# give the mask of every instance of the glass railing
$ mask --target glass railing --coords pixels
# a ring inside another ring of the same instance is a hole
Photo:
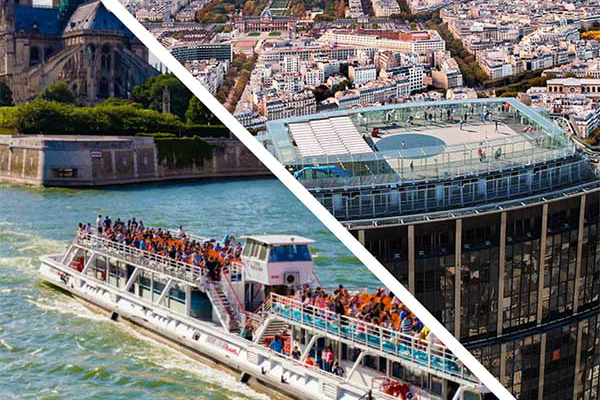
[[[441,183],[396,189],[388,189],[372,192],[370,187],[359,192],[350,194],[337,194],[335,199],[329,193],[315,193],[315,197],[336,217],[345,220],[379,217],[409,215],[422,212],[430,212],[449,208],[456,209],[479,204],[487,204],[519,197],[525,197],[538,193],[589,181],[595,177],[585,160],[552,165],[546,165],[544,170],[533,171],[525,170],[518,172],[513,171],[487,178],[482,186],[479,180],[472,182],[466,180],[456,181],[447,184]]]

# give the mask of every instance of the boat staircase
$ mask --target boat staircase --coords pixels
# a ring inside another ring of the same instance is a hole
[[[425,371],[432,375],[455,382],[462,386],[476,388],[481,385],[480,381],[458,360],[456,356],[441,343],[431,343],[425,340],[421,340],[412,335],[379,326],[346,316],[340,316],[326,309],[305,305],[301,302],[291,298],[271,293],[271,306],[272,310],[269,319],[278,319],[289,324],[305,329],[312,334],[314,338],[328,338],[360,350],[362,354],[378,355],[416,370]]]
[[[226,290],[224,290],[223,285],[220,281],[208,280],[206,287],[206,293],[216,312],[216,314],[222,325],[227,331],[234,333],[240,333],[243,326],[241,311],[235,301],[231,302]]]
[[[289,323],[277,318],[269,317],[263,324],[261,328],[257,333],[257,335],[254,341],[259,344],[266,344],[267,339],[273,339],[275,336],[284,334],[289,328]]]

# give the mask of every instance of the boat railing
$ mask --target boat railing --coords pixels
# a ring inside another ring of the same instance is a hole
[[[236,280],[241,280],[241,275],[243,271],[243,265],[240,261],[235,261],[233,262],[227,266],[227,272],[231,278],[232,281]]]
[[[219,318],[223,324],[225,329],[229,331],[233,326],[232,321],[232,317],[227,310],[227,308],[223,300],[219,295],[217,285],[214,280],[209,278],[206,286],[207,294],[212,305],[216,308],[217,314]]]
[[[473,383],[479,384],[478,380],[466,369],[453,353],[442,344],[428,340],[422,340],[412,334],[400,332],[392,329],[386,328],[354,318],[337,314],[326,309],[304,304],[292,298],[271,293],[272,313],[282,318],[304,325],[309,326],[325,333],[339,337],[352,343],[382,352],[450,376]]]
[[[296,366],[307,370],[319,375],[323,375],[339,383],[347,382],[350,380],[347,375],[349,371],[344,371],[342,375],[338,375],[332,372],[328,372],[320,367],[319,365],[311,365],[305,362],[303,363],[299,360],[294,358],[287,354],[279,353],[269,349],[266,349],[272,357],[284,359]],[[374,391],[377,395],[376,398],[381,399],[397,400],[399,398],[387,394],[379,388],[366,386],[366,383],[360,383],[355,380],[351,381],[352,385],[365,391],[365,395],[370,390]],[[424,390],[417,388],[416,391],[414,386],[411,391],[413,395],[412,400],[439,400],[439,398],[432,396]]]
[[[255,312],[247,312],[247,316],[252,322],[253,327],[258,330],[271,313],[272,309],[271,297],[269,296],[257,307]]]
[[[229,301],[232,306],[231,308],[236,315],[232,316],[241,324],[243,324],[246,317],[246,313],[245,308],[239,297],[237,292],[233,286],[231,278],[230,279],[231,270],[227,272],[223,271],[221,274],[221,282],[225,281],[225,285],[221,285],[225,294]]]
[[[206,273],[204,269],[196,266],[143,250],[98,236],[84,233],[79,233],[76,239],[76,243],[80,246],[84,247],[133,262],[144,267],[184,281],[191,282],[198,284],[203,284]]]

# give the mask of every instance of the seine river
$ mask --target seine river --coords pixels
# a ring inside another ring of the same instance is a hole
[[[328,286],[341,283],[351,286],[378,287],[378,281],[306,208],[275,179],[250,180],[123,187],[98,190],[31,189],[0,186],[0,399],[268,399],[265,395],[253,391],[239,383],[231,376],[209,368],[159,343],[144,337],[133,330],[94,314],[69,297],[38,282],[36,272],[39,265],[38,257],[43,254],[63,251],[72,238],[77,222],[93,222],[98,214],[128,219],[134,216],[148,225],[174,228],[181,224],[188,232],[204,236],[222,237],[226,234],[242,235],[268,233],[285,233],[303,235],[317,241],[312,251],[316,254],[317,272],[323,284]]]

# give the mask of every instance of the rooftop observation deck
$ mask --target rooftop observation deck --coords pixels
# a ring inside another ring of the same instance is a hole
[[[283,163],[294,171],[306,170],[297,177],[309,190],[316,191],[396,185],[400,186],[423,181],[443,180],[509,170],[519,166],[537,164],[574,155],[577,150],[560,128],[551,121],[515,99],[479,99],[466,101],[448,101],[400,104],[347,110],[267,122],[267,132],[262,139],[272,153]],[[344,173],[320,174],[310,167],[336,166]],[[370,137],[373,129],[379,130],[379,137]],[[460,121],[466,115],[466,123],[461,127]]]
[[[279,318],[305,328],[312,329],[317,333],[351,345],[375,355],[379,355],[450,380],[472,387],[480,385],[479,381],[443,344],[421,340],[416,336],[385,328],[350,317],[337,315],[329,310],[303,304],[298,300],[271,293],[272,313]]]
[[[273,154],[278,157],[333,215],[351,229],[380,227],[472,215],[528,205],[598,189],[600,175],[588,156],[579,151],[560,127],[540,113],[514,99],[478,99],[466,101],[448,101],[400,104],[347,110],[267,122],[267,132],[261,139]]]

